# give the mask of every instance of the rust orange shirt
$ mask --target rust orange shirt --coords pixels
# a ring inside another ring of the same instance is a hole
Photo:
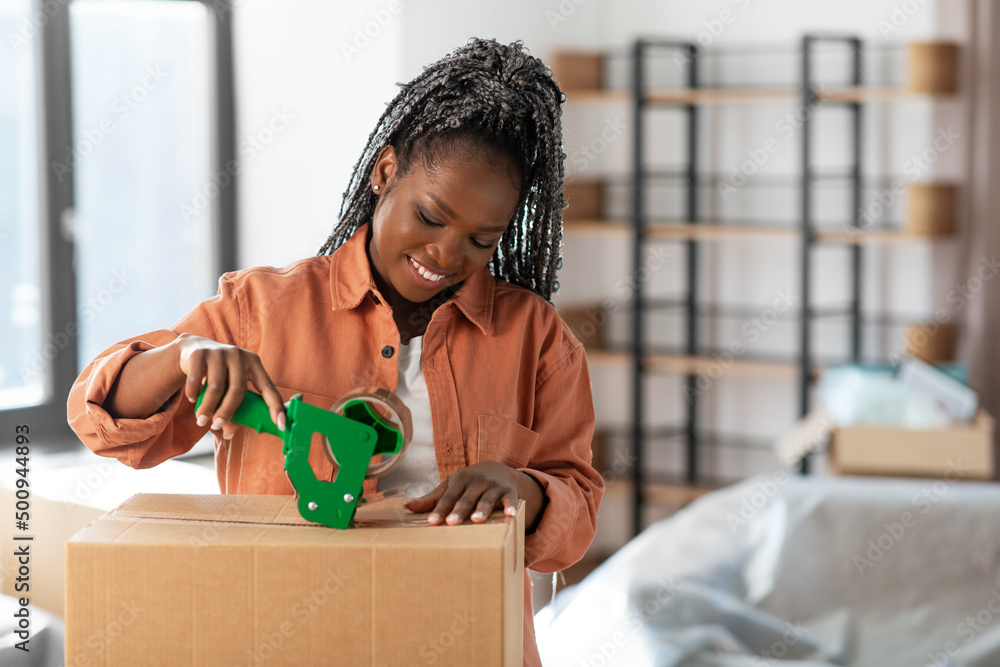
[[[585,351],[549,303],[531,291],[496,279],[485,269],[474,275],[430,317],[424,337],[421,365],[431,402],[434,446],[441,479],[477,461],[498,461],[531,475],[544,488],[547,504],[535,531],[525,538],[525,567],[541,572],[554,572],[579,561],[593,539],[604,482],[591,465],[591,443],[595,418]],[[201,303],[171,328],[140,335],[110,347],[82,371],[68,398],[69,423],[89,449],[135,468],[148,468],[190,450],[209,428],[196,426],[193,405],[178,392],[159,412],[146,419],[115,419],[101,407],[121,368],[134,354],[169,343],[185,332],[255,351],[285,400],[298,392],[311,404],[326,408],[352,389],[371,385],[396,390],[400,338],[391,311],[375,286],[365,248],[368,226],[364,225],[333,255],[307,258],[282,269],[256,268],[223,275],[218,295]],[[229,443],[216,436],[215,459],[221,492],[244,494],[292,494],[279,441],[242,426]],[[534,641],[529,580],[525,580],[525,665],[539,665]],[[333,479],[332,465],[320,448],[312,448],[310,462],[319,479]],[[366,481],[366,494],[374,493],[376,480]]]

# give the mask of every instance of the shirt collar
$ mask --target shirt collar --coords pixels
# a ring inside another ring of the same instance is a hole
[[[347,241],[331,255],[330,272],[330,295],[333,310],[350,309],[356,308],[370,294],[377,295],[378,291],[375,285],[366,249],[369,225],[365,223],[358,228]],[[486,267],[466,279],[462,286],[441,308],[454,305],[485,334],[489,331],[492,319],[495,290],[495,279]]]

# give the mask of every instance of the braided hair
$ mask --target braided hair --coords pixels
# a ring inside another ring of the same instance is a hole
[[[342,245],[360,226],[371,220],[378,199],[368,186],[377,157],[385,146],[395,147],[400,172],[407,173],[415,156],[431,165],[440,150],[467,152],[470,147],[487,148],[509,159],[520,175],[521,192],[518,206],[488,265],[495,277],[532,290],[549,300],[558,287],[555,274],[561,266],[564,154],[562,149],[561,104],[565,97],[540,59],[529,55],[520,41],[505,46],[494,40],[475,38],[430,66],[402,88],[376,124],[355,167],[334,230],[317,254],[330,254]]]

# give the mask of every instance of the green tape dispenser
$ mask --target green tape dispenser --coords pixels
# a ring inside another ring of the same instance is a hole
[[[286,429],[282,433],[271,419],[269,408],[261,395],[248,390],[232,421],[262,433],[266,432],[281,439],[285,462],[284,469],[296,493],[299,514],[307,520],[338,529],[348,529],[362,496],[364,480],[383,476],[396,467],[401,461],[412,435],[411,413],[394,394],[386,390],[369,388],[354,391],[342,398],[328,411],[304,402],[298,393],[286,403]],[[334,481],[318,480],[308,461],[313,436],[317,433],[323,436],[325,453],[334,468]],[[198,410],[207,391],[204,387],[195,406]],[[385,455],[379,463],[371,463],[375,455]]]

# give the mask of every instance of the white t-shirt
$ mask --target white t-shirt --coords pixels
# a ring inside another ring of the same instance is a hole
[[[398,487],[400,496],[419,497],[433,490],[440,482],[434,446],[429,396],[421,367],[422,336],[411,339],[408,345],[400,345],[398,355],[399,368],[396,395],[411,412],[413,433],[411,441],[400,464],[387,475],[379,479],[378,488],[382,492]]]

